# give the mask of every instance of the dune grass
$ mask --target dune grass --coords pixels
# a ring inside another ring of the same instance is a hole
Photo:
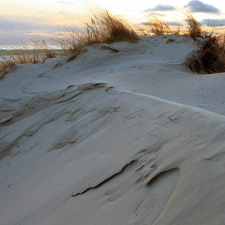
[[[0,55],[1,58],[0,63],[0,80],[4,78],[6,74],[14,69],[15,69],[17,64],[35,64],[40,62],[44,62],[47,59],[51,58],[55,58],[57,54],[55,50],[51,50],[46,47],[45,49],[27,49],[25,44],[24,47],[20,49],[6,50],[2,50],[2,52]],[[44,47],[44,42],[46,46],[46,44],[44,41],[41,46]],[[40,43],[38,47],[41,47]]]
[[[196,40],[198,38],[203,37],[203,34],[200,23],[189,13],[186,13],[185,11],[186,20],[188,24],[188,31],[183,34],[187,36],[188,36]]]
[[[6,59],[7,58],[3,58],[0,62],[0,80],[4,78],[7,73],[16,68],[16,63],[14,61]]]
[[[194,39],[194,40],[198,40],[200,46],[198,50],[197,51],[193,53],[191,57],[188,57],[186,62],[191,71],[199,73],[216,73],[225,72],[225,44],[224,37],[221,42],[221,34],[220,36],[211,32],[212,33],[203,32],[201,26],[192,15],[187,13],[186,15],[187,17],[187,21],[189,25],[188,32],[184,34],[186,35]]]
[[[21,64],[36,63],[40,61],[40,59],[38,55],[33,51],[28,54],[28,53],[26,50],[18,49],[15,50],[6,50],[4,54],[4,55],[1,56],[0,67],[0,79],[3,79],[5,75],[6,74],[14,69],[15,69],[17,64]]]
[[[147,26],[151,33],[156,36],[159,36],[171,33],[170,27],[168,26],[166,22],[160,19],[156,16],[152,14],[148,14],[147,16],[148,22],[149,22]]]
[[[199,73],[203,73],[205,72],[210,74],[215,73],[225,72],[225,43],[223,40],[221,43],[221,39],[219,36],[213,35],[209,35],[209,36],[201,40],[200,48],[190,57],[187,60],[187,64],[191,71]]]

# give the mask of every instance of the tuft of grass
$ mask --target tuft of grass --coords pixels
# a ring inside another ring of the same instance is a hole
[[[13,50],[6,50],[4,54],[4,55],[1,56],[0,65],[0,79],[3,79],[5,75],[13,69],[15,69],[17,64],[21,64],[36,63],[40,61],[40,59],[38,55],[37,55],[35,51],[30,51],[28,54],[28,50],[22,49],[15,49]]]
[[[84,27],[81,31],[74,27],[70,27],[66,28],[63,37],[57,40],[60,45],[64,51],[76,51],[88,46],[101,43],[107,43],[109,44],[114,42],[118,42],[125,41],[133,43],[137,43],[140,39],[139,35],[123,20],[111,14],[106,10],[98,15],[93,15],[89,22],[84,24]]]
[[[205,72],[210,74],[212,73],[216,73],[225,72],[225,42],[223,41],[221,42],[219,37],[211,35],[201,40],[202,41],[201,46],[199,50],[189,58],[187,60],[187,64],[190,69],[194,72],[200,73],[201,72]]]
[[[166,34],[171,33],[169,26],[166,23],[166,22],[160,19],[154,15],[150,14],[148,14],[147,16],[148,22],[149,20],[148,26],[153,34],[156,36],[161,36]]]
[[[102,23],[104,34],[106,31],[106,36],[103,38],[106,40],[102,41],[106,43],[111,43],[116,42],[125,41],[133,43],[137,43],[140,39],[138,34],[123,20],[112,15],[107,12],[109,11],[104,11],[106,12],[102,14],[100,21],[100,26]]]
[[[225,42],[223,37],[223,41],[221,41],[221,36],[216,35],[216,34],[204,32],[202,31],[200,23],[190,14],[186,12],[187,20],[189,25],[188,32],[184,35],[186,35],[194,39],[199,41],[200,45],[199,49],[195,52],[193,53],[191,57],[188,57],[186,63],[190,70],[194,72],[201,73],[199,72],[205,73],[205,72],[210,74],[215,73],[225,72]]]
[[[203,35],[200,23],[189,13],[184,13],[186,17],[186,20],[188,24],[188,30],[185,34],[185,35],[190,37],[196,40],[198,38],[202,37]]]
[[[84,31],[72,26],[66,26],[68,27],[64,28],[63,33],[61,37],[55,39],[54,41],[61,47],[62,51],[65,55],[78,50],[79,51],[83,48],[85,47],[85,35]]]

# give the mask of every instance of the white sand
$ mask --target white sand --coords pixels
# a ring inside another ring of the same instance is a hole
[[[224,225],[225,217],[225,116],[225,99],[224,88],[225,74],[202,75],[191,73],[184,63],[188,54],[198,47],[195,42],[185,37],[148,37],[138,44],[116,43],[110,45],[120,51],[115,53],[100,48],[101,46],[87,48],[88,51],[72,61],[67,62],[68,56],[61,59],[54,59],[38,65],[20,66],[0,83],[0,225],[139,225],[187,225],[194,224]],[[176,42],[166,43],[169,38],[174,38]]]

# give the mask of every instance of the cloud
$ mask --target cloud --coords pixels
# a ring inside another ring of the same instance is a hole
[[[174,7],[170,5],[164,5],[158,4],[160,5],[157,5],[153,8],[152,8],[145,10],[145,12],[152,11],[170,11],[175,10],[175,7]]]
[[[210,13],[219,14],[220,12],[221,11],[217,8],[213,6],[202,2],[197,0],[192,0],[190,1],[189,1],[187,5],[186,5],[183,7],[189,10],[189,11],[193,13],[195,12]]]
[[[205,19],[200,22],[202,26],[203,25],[204,25],[212,27],[220,27],[225,26],[225,19]]]

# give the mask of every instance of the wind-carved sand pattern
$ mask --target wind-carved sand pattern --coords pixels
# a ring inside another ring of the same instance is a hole
[[[150,181],[146,187],[150,189],[149,194],[144,201],[140,204],[135,212],[135,220],[138,221],[134,224],[139,225],[141,225],[148,224],[150,220],[153,225],[155,223],[151,221],[155,221],[161,216],[159,215],[163,214],[163,210],[166,205],[169,201],[176,188],[177,184],[179,181],[179,168],[175,168],[168,171],[160,173]]]
[[[169,104],[165,101],[150,97],[133,94],[129,94],[132,104],[120,111],[115,118],[113,125],[106,128],[102,138],[99,139],[99,142],[104,139],[104,134],[108,139],[108,148],[112,148],[111,153],[118,156],[110,160],[110,164],[99,170],[97,174],[92,173],[76,185],[72,196],[84,195],[90,190],[100,189],[103,185],[106,189],[106,195],[109,202],[115,203],[121,199],[138,196],[144,193],[145,197],[138,203],[131,203],[136,205],[132,220],[135,225],[156,224],[162,224],[165,220],[169,225],[174,223],[170,216],[170,212],[175,207],[181,210],[181,215],[184,202],[178,202],[182,195],[191,190],[196,199],[193,203],[189,199],[191,195],[186,197],[191,210],[193,206],[198,204],[199,193],[198,190],[202,190],[201,195],[207,195],[203,190],[205,181],[202,182],[195,178],[196,183],[189,186],[185,181],[191,179],[190,177],[197,176],[200,180],[208,179],[202,173],[201,169],[195,169],[203,158],[203,153],[211,152],[210,143],[216,138],[221,138],[221,134],[210,139],[206,139],[211,129],[216,129],[218,123],[212,118],[208,124],[204,123],[203,117],[208,115],[205,111],[190,109],[184,106]],[[222,151],[224,144],[218,145],[218,154],[209,155],[202,164],[205,169],[208,165],[207,161],[211,161],[219,156],[223,156]],[[94,143],[91,147],[103,153],[106,146],[102,142],[102,146]],[[196,123],[201,124],[206,129],[202,130],[195,129]],[[121,134],[125,143],[130,143],[128,149],[121,141]],[[141,106],[148,104],[144,101],[149,102],[149,109],[147,110]],[[151,145],[141,150],[141,145],[146,145],[147,143]],[[139,104],[139,109],[132,107],[133,104]],[[116,126],[122,123],[123,125],[122,130]],[[88,156],[89,147],[87,146],[85,155]],[[109,133],[111,130],[113,139],[111,139]],[[190,121],[187,115],[191,116],[192,120]],[[118,88],[116,94],[121,93]],[[132,128],[136,126],[136,133]],[[198,187],[196,190],[191,186]],[[174,132],[169,132],[171,128]],[[187,219],[186,214],[183,218]],[[118,132],[120,136],[115,135]],[[137,142],[140,143],[135,147]]]
[[[112,88],[107,86],[103,83],[87,83],[76,87],[70,86],[64,90],[58,91],[51,93],[42,93],[34,97],[33,96],[24,98],[19,107],[19,99],[5,99],[2,103],[0,114],[0,127],[4,128],[4,131],[0,135],[0,159],[12,154],[13,156],[16,152],[13,153],[13,149],[17,148],[17,145],[23,143],[22,139],[31,137],[45,126],[59,120],[65,121],[67,125],[61,130],[57,137],[48,151],[61,148],[69,144],[75,143],[77,144],[86,138],[97,132],[98,128],[108,124],[111,120],[110,117],[120,109],[118,107],[109,106],[100,111],[94,108],[86,107],[83,105],[87,98],[88,93],[87,92],[94,89],[104,88],[106,92]],[[14,126],[18,127],[16,131],[11,132]],[[34,116],[38,119],[34,122],[33,122]],[[65,107],[58,108],[58,105]],[[24,124],[24,120],[28,121]]]
[[[83,194],[90,189],[94,189],[98,188],[102,185],[107,185],[107,182],[114,180],[112,187],[110,186],[106,192],[109,202],[114,202],[121,198],[133,190],[133,195],[141,189],[147,194],[146,198],[139,204],[134,213],[134,217],[135,225],[141,225],[148,224],[151,220],[151,225],[159,217],[167,203],[170,199],[172,195],[175,190],[180,177],[180,173],[179,168],[173,168],[163,172],[157,172],[157,165],[156,160],[160,152],[155,152],[156,146],[154,144],[152,148],[145,149],[136,154],[133,158],[133,160],[123,167],[121,171],[119,171],[112,175],[112,174],[104,180],[100,179],[106,176],[104,176],[105,171],[96,177],[86,182],[86,186],[82,187],[82,189],[73,192],[72,196],[75,197],[78,195]],[[149,177],[154,171],[154,176],[149,181]],[[96,184],[96,179],[98,181]]]
[[[138,206],[134,213],[134,218],[135,224],[147,224],[151,221],[155,221],[159,217],[174,191],[179,181],[179,169],[177,168],[171,169],[168,171],[160,173],[154,177],[154,178],[144,186],[145,180],[149,175],[150,173],[156,169],[154,164],[158,154],[150,154],[145,152],[140,159],[139,163],[136,161],[132,162],[132,165],[129,165],[124,172],[126,174],[121,175],[121,179],[118,180],[114,186],[107,191],[107,196],[109,196],[109,201],[113,202],[117,200],[126,194],[137,186],[138,187],[135,191],[142,189],[144,189],[144,193],[148,193],[146,197]],[[146,161],[143,159],[147,159]]]
[[[65,89],[39,95],[40,101],[29,99],[24,104],[25,112],[6,124],[0,138],[8,143],[1,142],[3,152],[22,153],[29,152],[36,162],[36,155],[53,154],[62,154],[62,163],[59,170],[58,163],[52,165],[45,162],[46,169],[42,167],[36,177],[47,177],[42,184],[42,188],[33,188],[32,183],[28,185],[31,195],[39,200],[37,205],[29,199],[25,199],[26,193],[22,191],[13,207],[18,207],[23,198],[25,208],[34,214],[39,213],[46,215],[40,206],[52,204],[51,197],[60,195],[62,189],[64,196],[70,204],[75,204],[77,198],[85,199],[93,192],[101,193],[101,198],[105,199],[103,207],[116,209],[123,202],[126,212],[129,216],[126,224],[145,225],[174,224],[174,220],[181,217],[188,222],[191,217],[195,222],[197,216],[194,209],[199,207],[204,208],[208,204],[198,205],[199,198],[221,205],[223,200],[220,194],[209,195],[208,189],[204,189],[208,185],[220,186],[219,182],[211,182],[211,179],[221,176],[222,170],[215,170],[216,176],[208,177],[210,164],[214,162],[219,169],[224,163],[222,159],[224,151],[224,128],[219,115],[211,117],[206,111],[167,102],[150,96],[133,93],[117,87],[113,87],[104,83],[85,83],[78,86],[69,86]],[[25,159],[30,156],[24,153],[16,168],[22,171],[25,165],[30,163]],[[202,222],[207,218],[208,214],[206,207],[200,218]],[[52,132],[52,123],[54,123],[54,135],[49,135],[46,140],[45,134]],[[47,170],[54,171],[50,178],[45,175]],[[56,202],[54,207],[59,211],[61,202]],[[30,224],[30,219],[23,218],[23,224]],[[15,215],[15,219],[22,215],[23,209]],[[16,183],[9,187],[17,191]],[[6,213],[9,210],[6,205],[2,211]],[[196,124],[200,124],[203,129],[196,129]],[[57,188],[50,194],[48,189],[54,189],[56,184]],[[179,200],[185,195],[185,203]],[[170,214],[176,206],[176,214]],[[13,126],[17,128],[14,132],[10,132]],[[98,223],[93,214],[94,225]],[[9,116],[13,116],[15,112],[9,112]],[[17,114],[23,109],[17,109]],[[213,148],[216,139],[217,146]],[[31,107],[31,111],[25,110]],[[118,223],[123,222],[119,218]],[[111,210],[107,211],[109,215]]]

